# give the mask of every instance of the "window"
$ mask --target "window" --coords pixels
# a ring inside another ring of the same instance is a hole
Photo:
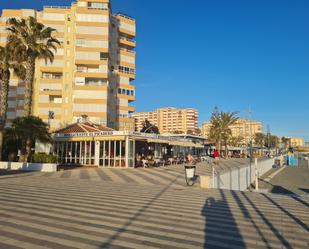
[[[121,88],[118,88],[118,94],[126,95],[130,96],[134,96],[134,90],[130,90]]]
[[[108,58],[107,54],[103,52],[100,52],[100,60],[107,60]]]
[[[62,79],[63,74],[61,73],[44,73],[46,72],[42,73],[42,78],[45,79]]]
[[[77,14],[77,21],[86,22],[108,22],[108,16],[106,15],[87,14]]]
[[[107,85],[107,81],[103,79],[91,78],[86,78],[85,81],[85,85],[88,86],[100,86]]]
[[[119,66],[119,71],[123,73],[131,74],[135,74],[135,69],[127,67],[121,66]]]
[[[88,9],[95,9],[106,10],[108,9],[108,5],[107,3],[95,2],[88,2]]]
[[[57,96],[59,95],[52,95],[54,96],[50,95],[49,98],[49,102],[52,103],[62,103],[62,96],[61,95]]]

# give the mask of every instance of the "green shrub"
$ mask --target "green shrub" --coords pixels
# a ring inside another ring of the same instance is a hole
[[[33,163],[57,163],[57,157],[53,155],[50,155],[42,153],[36,153],[31,156],[31,160],[29,160]]]

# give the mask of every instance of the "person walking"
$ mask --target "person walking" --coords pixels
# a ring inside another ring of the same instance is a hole
[[[187,159],[188,163],[194,165],[194,159],[191,153],[190,152],[187,156]]]
[[[213,154],[214,159],[214,163],[217,164],[218,164],[219,159],[220,155],[218,151],[219,150],[215,150]]]

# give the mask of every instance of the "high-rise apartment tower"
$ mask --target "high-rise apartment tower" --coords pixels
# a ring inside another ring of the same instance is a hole
[[[4,46],[7,38],[6,21],[10,18],[26,18],[30,16],[36,17],[38,21],[57,30],[54,35],[61,43],[57,50],[54,63],[47,63],[43,60],[37,60],[36,65],[32,111],[33,115],[39,116],[46,122],[50,121],[53,130],[76,121],[85,115],[93,122],[102,124],[118,130],[134,130],[134,120],[131,116],[135,109],[130,105],[135,99],[135,86],[131,84],[135,77],[135,44],[136,25],[134,19],[124,14],[112,14],[110,0],[78,0],[69,7],[55,6],[45,6],[42,11],[26,9],[12,10],[3,10],[0,22],[0,45]],[[13,77],[10,82],[8,109],[8,124],[16,117],[24,115],[23,106],[24,83]],[[49,120],[49,113],[54,113],[54,118]]]
[[[152,112],[144,112],[136,113],[133,115],[135,119],[135,131],[139,131],[143,128],[143,123],[146,119],[152,124],[158,127],[161,134],[174,133],[178,132],[186,134],[189,131],[195,132],[198,128],[198,111],[192,108],[181,109],[173,108],[160,108]]]

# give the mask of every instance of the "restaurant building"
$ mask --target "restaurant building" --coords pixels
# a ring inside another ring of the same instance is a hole
[[[126,131],[116,131],[101,125],[97,125],[89,121],[82,122],[73,124],[63,129],[59,130],[54,133],[55,144],[54,145],[54,154],[58,156],[58,164],[69,165],[94,166],[101,167],[124,168],[133,168],[137,166],[140,158],[144,158],[150,162],[156,162],[156,160],[166,161],[171,158],[176,159],[180,157],[184,157],[187,153],[193,153],[197,155],[201,154],[204,149],[204,145],[198,142],[194,142],[189,139],[165,136],[154,134]]]

